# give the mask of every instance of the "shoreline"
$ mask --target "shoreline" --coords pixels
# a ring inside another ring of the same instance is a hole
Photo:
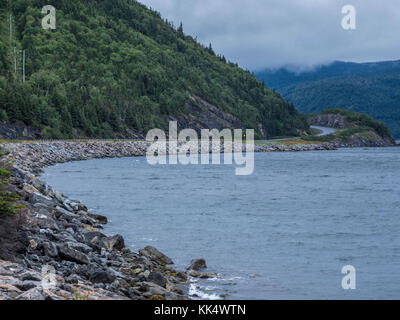
[[[10,184],[21,198],[19,202],[24,208],[15,216],[0,217],[0,236],[11,243],[2,244],[9,249],[9,258],[0,261],[0,300],[84,300],[133,299],[167,300],[189,299],[189,291],[188,276],[198,275],[191,271],[181,271],[171,267],[173,261],[155,248],[150,246],[141,249],[136,253],[125,247],[124,238],[120,235],[108,236],[102,233],[103,225],[107,223],[107,218],[89,211],[85,205],[62,194],[52,190],[51,186],[44,184],[39,177],[42,168],[58,163],[96,158],[131,156],[140,156],[144,153],[143,145],[131,142],[128,147],[120,142],[117,149],[114,144],[100,143],[79,143],[53,142],[51,143],[22,143],[0,144],[11,153],[4,157],[14,161],[10,171],[13,176]],[[45,285],[49,275],[43,267],[50,269],[53,283],[49,286]],[[10,240],[5,234],[9,230],[2,230],[2,225],[11,230],[14,236]]]
[[[85,205],[55,191],[39,179],[42,168],[61,163],[91,159],[144,156],[151,143],[141,141],[109,142],[105,141],[75,142],[56,141],[51,142],[9,143],[0,145],[11,152],[7,157],[14,162],[10,171],[14,177],[11,183],[22,198],[19,202],[26,207],[15,217],[9,217],[15,220],[17,242],[13,249],[19,258],[14,261],[0,260],[0,271],[7,276],[0,281],[0,299],[26,299],[30,300],[89,299],[189,299],[189,277],[210,277],[215,276],[195,270],[181,271],[171,268],[172,260],[153,247],[147,247],[136,253],[125,247],[124,238],[120,235],[108,236],[102,233],[102,224],[107,224],[107,218],[89,211]],[[338,149],[332,144],[308,144],[303,145],[254,145],[255,152],[293,152]],[[49,287],[44,286],[48,275],[42,271],[44,266],[50,266],[54,272],[55,284]],[[6,289],[2,282],[8,283]],[[30,275],[24,278],[20,275]]]
[[[76,142],[62,141],[42,142],[0,143],[3,148],[11,152],[10,156],[14,157],[16,165],[24,167],[31,173],[36,173],[40,172],[42,168],[59,163],[92,159],[130,157],[145,156],[147,149],[151,144],[150,142],[140,141],[100,141],[92,141]],[[302,144],[286,145],[282,144],[262,145],[254,144],[254,152],[289,152],[312,151],[335,150],[339,147],[331,143],[323,144]],[[240,150],[245,151],[245,145],[238,146],[234,146],[235,151]],[[221,153],[223,153],[223,145],[221,142]],[[210,151],[214,148],[211,143],[210,144]],[[203,153],[201,148],[199,146],[199,153]],[[167,155],[168,153],[168,143],[167,145]]]

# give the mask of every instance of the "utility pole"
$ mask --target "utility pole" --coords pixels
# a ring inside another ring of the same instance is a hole
[[[14,47],[13,55],[14,59],[14,72],[17,73],[17,54],[16,47]]]
[[[12,29],[12,15],[10,15],[10,45],[12,45],[12,39],[13,41],[12,34],[13,30]]]
[[[23,52],[23,82],[25,82],[25,63],[26,59],[24,58],[26,58],[25,54],[25,50],[21,51]]]
[[[17,55],[21,53],[22,53],[22,70],[23,82],[27,81],[26,80],[26,51],[24,50],[18,50],[18,52],[15,44],[14,45],[13,36],[13,18],[11,13],[10,15],[10,25],[9,29],[10,33],[10,44],[12,48],[13,46],[13,57],[14,71],[17,75]]]

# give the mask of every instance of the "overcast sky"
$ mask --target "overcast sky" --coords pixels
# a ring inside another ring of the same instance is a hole
[[[215,51],[226,56],[229,60],[239,63],[242,67],[255,71],[266,68],[275,68],[287,65],[292,65],[302,68],[306,68],[336,60],[361,62],[400,59],[400,0],[394,0],[261,0],[141,0],[139,1],[158,11],[177,26],[182,20],[185,33],[197,37],[200,42],[207,44],[211,42]],[[351,4],[356,8],[356,30],[343,30],[341,23],[344,16],[341,11],[343,6]]]

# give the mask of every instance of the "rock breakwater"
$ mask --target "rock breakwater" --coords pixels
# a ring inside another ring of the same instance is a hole
[[[72,161],[100,158],[130,157],[137,156],[144,156],[151,143],[142,141],[109,142],[105,141],[85,142],[72,142],[58,141],[56,142],[15,143],[2,144],[2,146],[11,152],[11,156],[15,159],[16,166],[22,167],[32,173],[40,172],[41,168],[58,163],[62,163]],[[303,151],[326,150],[334,150],[337,148],[332,144],[301,144],[289,145],[271,144],[269,145],[254,145],[254,152],[292,152]],[[222,152],[224,151],[223,144],[216,146],[210,143],[210,150],[214,150],[217,146]],[[246,150],[246,145],[234,145],[234,150]],[[199,144],[199,153],[204,151]]]

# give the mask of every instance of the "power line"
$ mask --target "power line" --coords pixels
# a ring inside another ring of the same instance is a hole
[[[13,57],[14,71],[17,75],[17,55],[21,53],[22,53],[22,74],[23,82],[27,81],[26,80],[26,51],[25,49],[17,51],[16,45],[13,42],[13,18],[11,13],[10,16],[10,28],[9,26],[10,34],[10,44],[13,49]]]

